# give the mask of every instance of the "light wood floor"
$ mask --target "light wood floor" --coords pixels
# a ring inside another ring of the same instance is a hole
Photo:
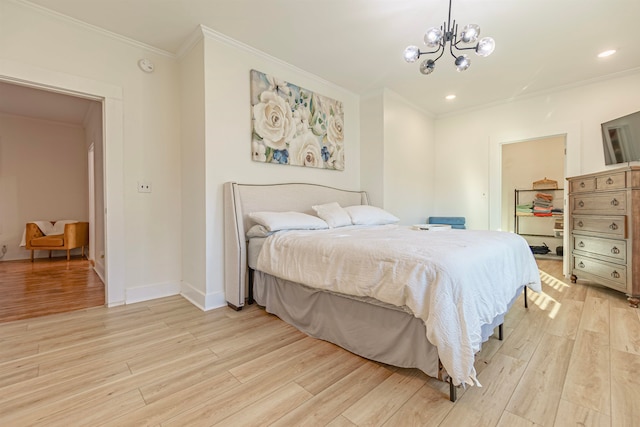
[[[9,261],[0,261],[0,323],[4,322],[78,310],[90,307],[103,306],[105,302],[105,296],[104,285],[87,260],[78,256],[67,261],[66,256],[54,258],[36,258],[33,263],[29,260]]]
[[[545,292],[530,295],[529,310],[516,303],[505,321],[505,341],[490,338],[478,355],[476,365],[483,388],[473,387],[461,392],[457,403],[448,402],[448,387],[416,370],[395,368],[362,359],[325,341],[313,340],[255,306],[236,313],[227,307],[204,313],[179,296],[114,308],[98,308],[0,324],[0,426],[55,425],[163,426],[258,425],[300,426],[319,425],[344,426],[384,425],[389,426],[633,426],[640,421],[640,320],[637,309],[630,308],[621,294],[600,287],[570,284],[559,276],[560,262],[539,261]]]

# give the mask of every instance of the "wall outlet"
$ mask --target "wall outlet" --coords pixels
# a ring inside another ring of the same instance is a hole
[[[151,193],[152,189],[151,183],[146,181],[139,181],[137,184],[137,186],[138,192],[143,193]]]

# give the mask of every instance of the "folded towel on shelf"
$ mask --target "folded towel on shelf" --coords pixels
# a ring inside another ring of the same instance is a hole
[[[551,213],[551,208],[549,207],[534,206],[533,211],[535,213]]]
[[[538,199],[545,200],[550,202],[553,201],[553,196],[552,194],[544,193],[538,192],[540,193],[536,193],[536,199]]]

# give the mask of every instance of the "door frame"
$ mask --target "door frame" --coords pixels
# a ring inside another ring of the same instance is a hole
[[[105,234],[105,300],[107,307],[125,304],[124,270],[125,265],[124,188],[123,165],[124,138],[123,131],[123,106],[122,87],[109,84],[79,76],[72,75],[3,59],[0,63],[0,80],[10,83],[94,100],[102,102],[103,136],[103,168],[104,172]]]
[[[580,175],[582,164],[581,133],[581,121],[564,122],[545,124],[508,130],[490,135],[489,140],[489,230],[500,230],[502,218],[502,145],[556,135],[565,135],[566,152],[565,157],[565,171],[566,177]],[[568,267],[568,257],[564,256],[563,261],[563,274],[567,275]],[[565,215],[564,229],[568,230],[566,222],[568,217]],[[565,232],[564,245],[566,247],[567,235]]]

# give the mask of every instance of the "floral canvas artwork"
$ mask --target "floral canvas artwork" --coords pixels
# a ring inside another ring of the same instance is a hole
[[[344,170],[344,116],[342,102],[318,94],[255,70],[251,70],[252,140],[252,156],[254,161],[330,169],[335,170]]]

